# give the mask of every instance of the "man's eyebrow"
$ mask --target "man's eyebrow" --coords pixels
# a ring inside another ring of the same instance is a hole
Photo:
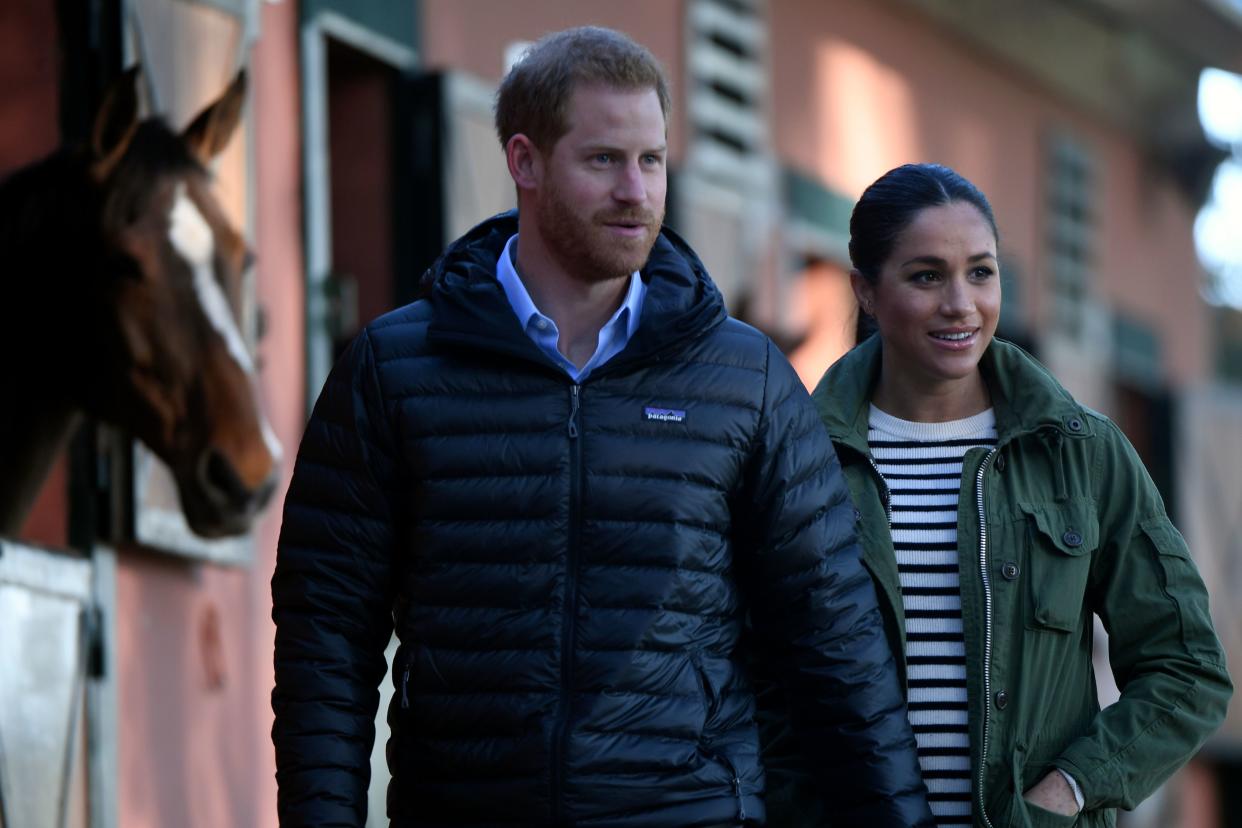
[[[622,154],[626,152],[622,147],[600,144],[598,145],[586,145],[582,147],[582,152],[587,153],[605,152],[609,153]],[[639,151],[638,154],[660,154],[662,155],[667,153],[667,145],[663,144],[657,147],[646,148]]]

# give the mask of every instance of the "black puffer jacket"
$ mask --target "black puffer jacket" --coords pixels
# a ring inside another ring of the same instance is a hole
[[[689,247],[666,231],[642,274],[649,284],[639,329],[623,352],[577,386],[526,338],[493,275],[497,257],[517,223],[509,214],[481,225],[449,249],[438,264],[433,296],[380,318],[364,331],[333,370],[307,427],[285,508],[273,594],[277,630],[273,700],[282,826],[362,826],[382,653],[394,621],[401,644],[393,672],[397,691],[391,710],[389,815],[396,826],[475,825],[707,826],[763,819],[764,776],[758,752],[751,685],[738,651],[747,609],[769,661],[780,666],[838,824],[905,827],[929,817],[891,656],[853,534],[853,511],[820,419],[790,367],[763,335],[727,317],[720,296]]]

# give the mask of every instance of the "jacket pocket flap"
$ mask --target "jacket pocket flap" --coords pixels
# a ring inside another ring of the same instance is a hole
[[[1033,521],[1035,528],[1051,546],[1063,554],[1076,557],[1092,551],[1099,545],[1097,508],[1092,503],[1042,503],[1020,502],[1019,506]]]

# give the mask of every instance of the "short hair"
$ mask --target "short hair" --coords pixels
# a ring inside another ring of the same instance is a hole
[[[667,81],[662,68],[650,51],[622,33],[602,27],[586,26],[547,34],[528,49],[501,82],[496,96],[495,124],[503,148],[515,134],[525,134],[542,151],[548,152],[569,129],[567,110],[570,97],[578,86],[595,84],[629,91],[656,90],[667,127],[671,103]]]
[[[977,208],[989,225],[995,238],[1000,239],[990,202],[977,187],[952,169],[938,164],[907,164],[888,171],[866,189],[853,209],[850,221],[849,253],[853,267],[869,282],[875,282],[884,263],[891,254],[899,237],[924,208],[961,202],[968,203]]]

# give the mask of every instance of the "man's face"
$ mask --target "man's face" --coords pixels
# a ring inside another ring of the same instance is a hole
[[[567,113],[569,129],[543,158],[543,177],[535,197],[537,227],[550,253],[569,276],[591,282],[621,278],[643,267],[660,229],[664,214],[666,189],[666,123],[655,89],[637,91],[598,86],[578,87],[571,96]]]

